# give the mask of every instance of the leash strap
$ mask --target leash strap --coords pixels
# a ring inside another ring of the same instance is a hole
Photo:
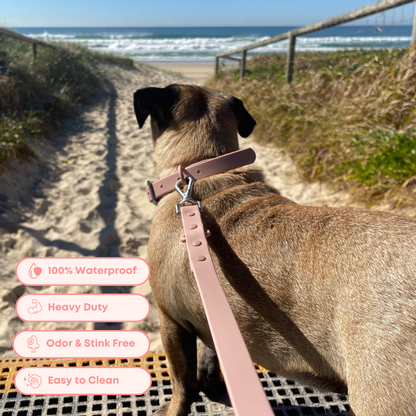
[[[255,415],[274,416],[249,354],[238,326],[216,274],[208,246],[198,206],[194,205],[181,207],[182,220],[191,269],[195,276],[201,296],[216,350],[225,380],[232,405],[237,416],[251,416]]]
[[[187,173],[191,175],[196,180],[205,178],[209,176],[213,175],[254,163],[256,156],[254,150],[250,148],[248,148],[223,155],[212,159],[208,159],[194,164],[186,168]],[[177,173],[175,173],[157,181],[152,184],[149,180],[147,183],[146,191],[148,196],[149,202],[154,202],[162,196],[175,190],[175,185],[180,178]]]

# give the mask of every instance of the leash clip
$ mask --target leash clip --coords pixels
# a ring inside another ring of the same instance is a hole
[[[190,205],[198,205],[200,212],[202,209],[201,202],[199,201],[195,201],[191,196],[192,188],[193,184],[196,180],[190,176],[188,176],[185,180],[185,182],[187,178],[189,180],[187,189],[184,193],[179,187],[179,184],[182,183],[183,179],[182,178],[177,181],[175,185],[175,188],[182,198],[183,199],[179,203],[175,204],[175,208],[176,214],[180,214],[180,208],[181,206]]]

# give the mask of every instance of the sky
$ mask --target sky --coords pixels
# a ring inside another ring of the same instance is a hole
[[[135,27],[202,26],[302,26],[317,22],[370,4],[374,2],[369,0],[229,0],[84,0],[0,0],[0,27]],[[412,23],[414,3],[386,12],[386,24],[399,24],[405,20],[408,25]],[[364,19],[361,24],[373,23]]]

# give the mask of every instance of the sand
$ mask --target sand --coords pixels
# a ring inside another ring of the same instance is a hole
[[[155,64],[151,67],[172,73],[180,74],[182,77],[187,78],[187,83],[190,80],[195,84],[201,85],[214,75],[215,71],[215,64]]]
[[[13,162],[7,171],[0,176],[0,298],[0,356],[15,357],[12,347],[13,336],[19,331],[31,329],[141,329],[150,337],[152,352],[162,349],[159,331],[158,312],[148,283],[130,290],[145,295],[151,303],[150,316],[142,323],[105,324],[83,323],[27,323],[20,320],[15,313],[15,303],[23,293],[100,293],[100,287],[25,287],[15,278],[15,267],[20,260],[26,257],[138,256],[146,259],[147,246],[154,208],[147,200],[145,186],[147,180],[155,180],[150,126],[148,121],[143,129],[139,130],[133,111],[132,94],[136,89],[151,86],[163,87],[172,83],[203,83],[213,72],[213,67],[195,66],[169,66],[168,70],[176,72],[180,70],[189,78],[173,73],[142,67],[136,70],[121,70],[105,93],[101,93],[80,108],[79,113],[68,120],[53,140],[37,140],[32,143],[38,158],[31,162]],[[277,149],[258,145],[249,138],[241,141],[241,148],[252,146],[257,152],[257,166],[264,168],[269,181],[279,189],[283,195],[303,204],[318,205],[339,205],[348,203],[348,194],[341,192],[335,193],[320,184],[309,184],[299,180],[292,162]]]

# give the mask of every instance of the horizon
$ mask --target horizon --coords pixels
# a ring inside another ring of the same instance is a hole
[[[278,28],[286,27],[290,28],[297,27],[302,27],[304,26],[288,25],[221,25],[191,26],[180,25],[176,26],[135,26],[96,26],[91,25],[87,26],[23,26],[5,27],[10,29],[31,28],[44,28],[48,29],[73,28],[230,28],[234,27],[239,28],[258,28],[256,27],[266,28],[270,27],[271,28],[280,27]],[[354,26],[373,27],[375,24],[360,24],[360,25],[349,23],[338,25],[339,26]],[[402,25],[387,25],[386,23],[385,27],[412,27],[412,24]]]

